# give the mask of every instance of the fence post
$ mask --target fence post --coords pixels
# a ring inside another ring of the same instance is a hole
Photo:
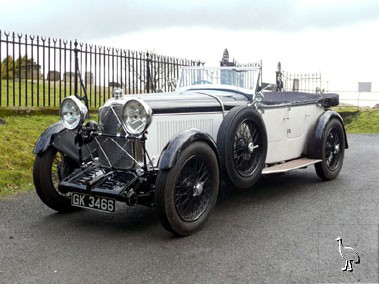
[[[282,75],[281,66],[281,62],[279,61],[277,66],[278,70],[276,72],[276,91],[280,91],[279,92],[283,91],[283,84]]]
[[[74,92],[75,96],[78,96],[78,70],[79,66],[78,59],[78,55],[79,49],[77,47],[78,43],[76,39],[74,42],[74,54],[75,56],[74,61],[75,59],[74,68]]]
[[[146,56],[146,89],[147,93],[150,93],[150,88],[151,72],[150,68],[151,66],[151,62],[152,60],[150,59],[150,55],[147,51]]]

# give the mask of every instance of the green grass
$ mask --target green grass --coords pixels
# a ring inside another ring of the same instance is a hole
[[[27,81],[11,80],[0,80],[1,91],[0,94],[0,107],[54,107],[58,108],[61,101],[67,96],[74,92],[74,83],[71,84],[71,93],[70,91],[70,83],[65,84],[62,82],[47,81],[43,82],[41,78],[38,82],[35,78],[32,83],[31,79]],[[91,108],[98,106],[103,104],[104,100],[112,96],[112,89],[98,86],[95,88],[93,85],[91,89],[87,86],[87,94],[89,98],[89,103]],[[85,94],[79,93],[81,95]]]
[[[32,115],[28,114],[14,115],[10,116],[6,114],[2,115],[0,110],[1,125],[0,126],[0,185],[0,196],[16,193],[20,191],[29,190],[33,188],[32,179],[32,168],[34,157],[32,151],[35,143],[40,135],[49,125],[54,123],[59,119],[58,115],[52,115],[40,114]]]
[[[349,133],[353,133],[360,134],[358,133],[370,134],[379,133],[379,110],[367,108],[359,109],[355,107],[340,107],[335,109],[336,111],[340,113],[344,120],[346,131]]]
[[[27,109],[17,111],[8,109],[0,108],[0,185],[0,197],[20,192],[34,189],[32,178],[32,172],[34,157],[32,152],[34,145],[38,138],[48,126],[59,120],[58,109],[31,110]],[[346,128],[348,133],[379,133],[379,110],[363,110],[359,111],[355,108],[348,108],[344,107],[335,109],[344,117]],[[96,119],[96,114],[92,119]],[[1,124],[4,120],[5,124]]]

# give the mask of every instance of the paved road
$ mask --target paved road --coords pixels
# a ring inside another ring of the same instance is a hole
[[[319,181],[312,167],[280,176],[262,179],[253,190],[239,194],[224,188],[214,211],[203,230],[192,236],[184,238],[174,238],[161,227],[153,209],[141,207],[122,208],[114,214],[104,214],[85,210],[67,215],[54,213],[40,202],[34,193],[28,193],[0,201],[0,283],[270,283],[379,282],[379,250],[378,246],[379,224],[379,201],[378,188],[379,166],[379,135],[349,135],[350,149],[346,152],[345,165],[337,180],[328,182]],[[340,271],[345,264],[338,251],[337,236],[342,237],[344,246],[351,246],[360,254],[361,264],[354,265],[352,273]]]

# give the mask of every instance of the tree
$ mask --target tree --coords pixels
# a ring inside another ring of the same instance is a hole
[[[4,58],[2,62],[1,63],[1,79],[13,79],[13,73],[14,65],[14,61],[12,56],[7,56],[9,57]]]
[[[20,67],[23,68],[27,67],[25,66],[36,65],[36,62],[32,59],[34,58],[27,58],[27,56],[23,56],[23,57],[17,59],[15,63],[15,70],[17,70],[17,72]]]
[[[137,75],[140,81],[141,81],[144,87],[144,92],[161,92],[167,89],[174,88],[171,84],[172,80],[175,76],[176,69],[165,68],[166,59],[168,63],[169,58],[160,57],[155,54],[151,54],[147,53],[147,56],[145,60],[145,67],[141,73]]]
[[[36,62],[32,59],[34,58],[29,58],[26,56],[21,57],[14,61],[13,57],[9,55],[9,56],[4,59],[3,60],[1,64],[1,79],[13,79],[13,75],[18,76],[19,72],[19,70],[24,70],[28,67],[26,66],[31,66],[36,65]]]

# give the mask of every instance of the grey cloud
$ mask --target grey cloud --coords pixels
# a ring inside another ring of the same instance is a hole
[[[69,39],[76,38],[83,40],[116,36],[126,33],[170,27],[206,27],[250,31],[268,31],[289,32],[300,31],[308,28],[323,29],[349,25],[369,20],[379,20],[379,1],[374,0],[358,1],[333,1],[315,6],[311,9],[302,7],[298,0],[284,0],[280,1],[268,0],[259,2],[250,0],[218,1],[214,0],[192,1],[153,0],[137,1],[106,1],[94,0],[78,1],[66,0],[57,5],[50,4],[25,14],[23,19],[19,18],[15,21],[9,18],[7,23],[1,23],[8,18],[0,12],[0,27],[16,31],[37,34],[43,33],[48,36],[60,37]]]

